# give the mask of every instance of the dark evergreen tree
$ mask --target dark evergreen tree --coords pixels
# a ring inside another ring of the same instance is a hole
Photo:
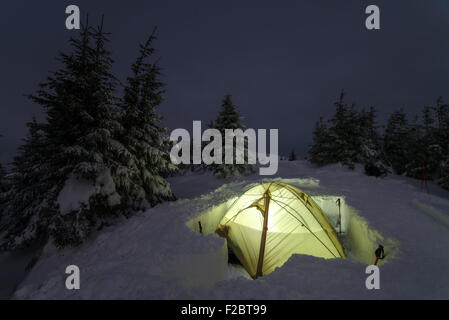
[[[1,162],[0,164],[0,230],[1,230],[3,215],[4,217],[4,208],[5,202],[7,198],[5,194],[9,188],[9,183],[7,178],[7,174],[6,170],[2,164]],[[1,237],[0,239],[0,244],[1,242]]]
[[[160,126],[162,118],[156,111],[163,99],[162,95],[164,85],[159,81],[160,69],[156,63],[148,61],[152,56],[154,52],[152,45],[155,38],[155,29],[145,44],[141,45],[139,56],[131,68],[132,74],[127,80],[122,106],[124,110],[124,134],[122,140],[129,152],[125,157],[125,165],[120,168],[120,186],[124,188],[127,195],[128,205],[134,209],[144,209],[149,205],[153,206],[165,200],[173,200],[174,196],[168,183],[164,177],[175,172],[177,168],[171,162],[169,152],[171,144],[167,135],[167,129]]]
[[[367,111],[357,111],[353,103],[350,107],[344,100],[346,92],[342,91],[338,100],[335,104],[336,110],[334,115],[327,125],[321,117],[316,126],[313,135],[313,142],[309,151],[309,158],[311,162],[320,165],[324,165],[332,163],[340,163],[353,169],[356,163],[365,165],[366,174],[379,176],[386,174],[387,171],[382,150],[382,145],[376,122],[376,112],[373,106]]]
[[[444,144],[439,139],[439,130],[435,125],[436,121],[434,115],[436,108],[424,107],[422,114],[422,119],[415,117],[412,122],[408,122],[402,109],[392,114],[389,120],[385,134],[384,141],[384,148],[388,159],[396,173],[401,174],[405,174],[411,177],[421,179],[424,171],[427,179],[431,180],[438,179],[441,173],[441,165],[444,158]]]
[[[6,171],[2,164],[0,162],[0,193],[2,193],[6,191]]]
[[[57,168],[64,173],[63,178],[73,183],[85,180],[95,186],[95,190],[86,203],[79,207],[55,217],[50,231],[57,244],[62,245],[79,244],[93,232],[118,215],[120,196],[116,191],[116,186],[121,182],[118,178],[118,171],[122,164],[120,159],[128,150],[116,139],[123,132],[120,109],[116,106],[117,100],[115,90],[118,84],[111,72],[113,61],[110,53],[105,47],[108,40],[108,34],[104,33],[102,24],[96,29],[85,27],[79,39],[72,39],[73,54],[61,56],[64,68],[48,81],[46,91],[42,90],[33,99],[47,108],[48,122],[46,133],[52,144],[62,151],[57,159]]]
[[[221,110],[216,120],[214,121],[213,125],[215,129],[219,130],[223,137],[222,146],[223,164],[216,164],[211,167],[214,171],[214,175],[219,178],[228,178],[236,176],[243,176],[254,172],[253,165],[248,164],[248,152],[247,146],[246,142],[244,146],[245,164],[236,164],[236,139],[234,139],[233,148],[234,164],[225,164],[225,130],[230,129],[234,130],[237,129],[246,130],[242,122],[243,118],[238,113],[229,94],[224,97]]]
[[[431,108],[429,107],[425,107],[423,111],[423,120],[424,134],[427,136],[431,136],[434,132],[434,122],[435,122],[433,117]]]
[[[359,116],[355,108],[355,104],[349,105],[344,102],[345,93],[343,90],[340,95],[340,99],[335,104],[336,108],[336,112],[334,116],[329,122],[333,125],[328,129],[333,142],[332,147],[332,153],[334,162],[341,163],[351,168],[354,168],[354,164],[358,162],[358,157],[360,150],[360,142],[361,130],[359,120]]]
[[[297,157],[294,150],[292,150],[289,157],[289,161],[296,161],[297,159]]]
[[[418,178],[422,178],[423,168],[428,172],[427,163],[428,159],[426,157],[427,147],[424,143],[424,129],[423,125],[419,121],[419,119],[416,115],[413,120],[409,125],[408,137],[406,142],[406,159],[405,172],[409,177]]]
[[[427,179],[436,181],[444,187],[449,189],[449,105],[445,104],[442,98],[438,99],[435,107],[425,107],[422,114],[422,118],[415,117],[413,121],[408,121],[403,109],[394,112],[389,118],[383,138],[379,134],[376,119],[376,112],[373,107],[368,110],[357,111],[353,106],[349,107],[344,101],[344,92],[341,93],[339,101],[335,102],[336,112],[332,119],[326,124],[322,119],[317,123],[313,136],[313,143],[309,151],[309,158],[311,162],[321,165],[332,163],[340,163],[353,167],[355,163],[364,164],[366,174],[370,175],[381,176],[387,173],[389,165],[395,173],[421,179],[424,171]]]
[[[384,139],[384,146],[385,156],[388,162],[397,174],[401,174],[405,173],[408,159],[407,159],[409,152],[410,140],[410,127],[403,109],[393,112],[388,121],[385,132]]]
[[[439,97],[436,104],[434,108],[436,115],[435,141],[438,148],[440,158],[439,175],[437,182],[444,188],[449,190],[449,104],[444,103],[443,98]]]
[[[449,155],[445,155],[444,158],[444,159],[441,164],[441,174],[439,178],[438,179],[438,183],[444,188],[448,190],[449,190]]]
[[[25,246],[33,243],[45,240],[48,236],[48,230],[52,217],[57,214],[57,208],[56,201],[57,193],[60,188],[59,174],[53,168],[48,161],[50,148],[42,129],[42,125],[37,123],[35,119],[27,124],[29,131],[23,145],[19,148],[19,152],[12,162],[9,183],[9,189],[4,193],[3,214],[0,223],[0,230],[5,232],[4,237],[0,242],[2,250]]]
[[[380,135],[378,131],[378,126],[376,122],[376,111],[374,107],[371,107],[368,111],[362,110],[359,115],[359,128],[360,132],[359,136],[360,142],[359,141],[360,151],[356,161],[365,165],[365,172],[367,175],[382,176],[388,172],[387,166],[385,163],[385,156],[383,152],[383,147]]]
[[[449,134],[446,130],[449,130],[449,104],[444,103],[443,97],[439,97],[437,100],[436,106],[434,107],[435,113],[436,111],[437,119],[438,129],[443,130],[442,134]]]
[[[448,166],[449,124],[449,106],[444,103],[440,96],[435,107],[424,107],[422,114],[422,120],[417,117],[410,123],[406,120],[403,110],[393,113],[388,123],[384,141],[384,147],[388,159],[397,173],[406,175],[414,178],[421,179],[425,170],[426,179],[436,181],[444,187],[448,188],[449,174]]]
[[[429,107],[425,107],[422,115],[423,119],[423,123],[421,127],[420,138],[415,147],[419,147],[420,148],[419,152],[421,157],[421,161],[423,162],[423,166],[426,171],[426,177],[432,180],[437,179],[440,174],[440,166],[443,159],[443,147],[438,140],[438,131],[435,125],[435,121],[433,109]]]
[[[95,29],[85,26],[78,37],[69,40],[73,51],[68,54],[61,53],[60,58],[62,67],[50,76],[37,93],[29,97],[44,108],[47,118],[45,124],[33,124],[30,128],[30,140],[25,143],[23,154],[37,146],[42,150],[29,159],[23,155],[16,160],[13,171],[22,174],[22,166],[33,168],[34,172],[28,186],[31,191],[29,201],[20,206],[20,196],[13,198],[8,206],[10,221],[7,235],[9,248],[23,245],[27,242],[51,236],[57,245],[75,245],[80,243],[93,232],[118,215],[121,198],[116,191],[116,185],[122,181],[117,178],[117,172],[122,166],[121,158],[128,152],[117,138],[124,131],[121,122],[121,111],[116,105],[115,89],[118,83],[110,71],[113,61],[105,47],[108,35],[102,31],[102,24]],[[61,208],[58,197],[64,188],[72,185],[88,183],[91,187],[89,197],[80,205]],[[18,190],[21,182],[14,182]]]
[[[333,155],[334,150],[333,141],[323,117],[320,117],[319,121],[316,123],[314,132],[313,133],[313,142],[309,150],[308,155],[310,161],[318,165],[325,165],[336,162],[333,158],[334,154]]]
[[[6,170],[0,162],[0,194],[4,193],[7,189],[7,185],[6,176],[7,175]],[[1,195],[0,197],[0,204],[1,202]],[[0,138],[2,137],[0,134]],[[1,217],[1,213],[0,215]]]

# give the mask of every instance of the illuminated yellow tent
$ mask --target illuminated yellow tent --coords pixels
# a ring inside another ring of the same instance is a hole
[[[274,182],[259,185],[250,189],[236,200],[220,222],[217,233],[227,238],[229,246],[246,269],[253,278],[271,273],[275,268],[283,265],[293,253],[311,255],[326,258],[345,258],[345,254],[336,234],[329,220],[312,198],[298,188],[282,183]]]

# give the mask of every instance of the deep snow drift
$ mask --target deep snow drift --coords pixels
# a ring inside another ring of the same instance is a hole
[[[317,168],[303,161],[281,161],[276,177],[262,178],[256,175],[233,181],[217,180],[209,173],[184,175],[169,180],[179,200],[172,203],[165,203],[112,227],[103,230],[90,241],[78,248],[58,250],[48,243],[39,259],[15,292],[13,299],[187,299],[191,298],[206,299],[345,299],[370,299],[449,298],[449,194],[431,184],[431,195],[419,191],[419,181],[396,176],[379,179],[365,176],[360,170],[351,171],[336,165],[322,168]],[[322,259],[310,256],[294,255],[280,268],[269,275],[251,281],[239,266],[228,265],[226,240],[213,233],[229,204],[253,184],[272,180],[281,181],[298,187],[313,197],[334,224],[338,215],[337,198],[342,198],[342,242],[349,259]],[[380,290],[366,290],[365,285],[365,266],[374,262],[374,251],[379,243],[384,244],[387,257],[380,265]],[[65,268],[69,265],[78,265],[81,271],[81,290],[71,292],[65,288]],[[9,259],[2,259],[0,269],[4,271]],[[203,234],[198,233],[198,221],[202,222]]]

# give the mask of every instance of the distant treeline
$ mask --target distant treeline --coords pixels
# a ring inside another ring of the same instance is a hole
[[[334,116],[329,120],[319,119],[313,133],[313,142],[309,150],[308,158],[313,164],[322,165],[340,163],[354,169],[355,164],[363,164],[368,175],[382,176],[387,174],[388,172],[420,179],[425,175],[426,179],[435,181],[444,188],[449,189],[449,105],[443,102],[443,98],[439,97],[434,106],[425,106],[420,117],[415,117],[408,119],[403,109],[393,111],[382,133],[376,121],[376,111],[374,107],[358,110],[354,104],[350,106],[344,101],[346,93],[342,92],[339,99],[335,104],[336,110]]]

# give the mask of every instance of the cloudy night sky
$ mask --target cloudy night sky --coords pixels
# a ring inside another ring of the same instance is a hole
[[[128,74],[130,65],[137,57],[138,43],[146,40],[154,26],[158,27],[156,47],[166,86],[165,100],[159,110],[165,118],[164,125],[170,128],[191,128],[193,120],[202,120],[204,125],[216,116],[224,94],[231,93],[239,111],[245,118],[245,126],[252,128],[279,128],[280,153],[287,154],[292,148],[304,156],[310,143],[314,126],[320,116],[331,117],[334,110],[333,104],[343,87],[348,93],[347,102],[356,102],[360,106],[376,106],[379,114],[379,122],[384,123],[393,110],[403,107],[411,117],[420,112],[423,106],[434,104],[439,95],[449,100],[449,0],[381,1],[152,1],[38,1],[9,0],[0,2],[1,71],[0,78],[1,107],[0,112],[0,161],[5,164],[11,160],[26,133],[25,123],[35,115],[40,121],[44,118],[41,107],[28,100],[24,95],[35,92],[40,82],[58,68],[57,52],[67,50],[67,39],[78,32],[65,29],[65,6],[73,4],[79,5],[83,18],[88,12],[90,23],[97,23],[104,13],[106,30],[112,33],[110,47],[115,60],[114,73],[123,81]],[[379,5],[381,12],[381,31],[368,31],[365,27],[365,8],[371,4]]]

